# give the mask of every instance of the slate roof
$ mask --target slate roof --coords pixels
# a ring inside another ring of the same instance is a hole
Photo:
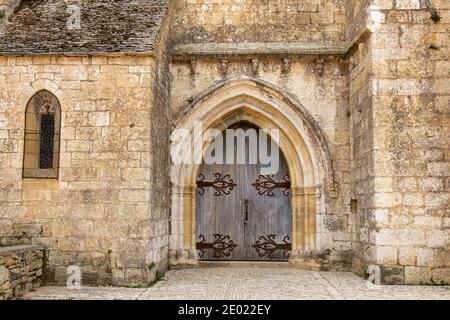
[[[10,23],[0,27],[0,54],[85,54],[108,53],[144,53],[152,51],[163,19],[167,9],[169,0],[76,0],[72,1],[54,0],[23,0],[16,13],[10,17]],[[81,14],[81,29],[68,30],[67,25],[67,20],[70,15],[67,11],[67,5],[79,5]]]

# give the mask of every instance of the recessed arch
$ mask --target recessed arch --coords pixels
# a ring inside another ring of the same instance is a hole
[[[280,133],[280,148],[286,159],[290,172],[292,187],[292,224],[293,246],[292,259],[302,259],[304,255],[314,251],[316,247],[316,225],[317,197],[334,185],[334,180],[328,146],[324,135],[310,114],[293,98],[282,90],[260,80],[246,78],[242,79],[230,79],[214,86],[198,96],[178,112],[173,128],[183,128],[189,132],[194,143],[201,144],[204,153],[208,146],[202,139],[202,135],[206,130],[214,128],[222,131],[234,124],[243,121],[250,122],[262,129],[278,129]],[[195,199],[196,181],[200,164],[188,164],[178,165],[172,164],[171,169],[172,195],[172,203],[170,259],[172,264],[196,264],[195,238]],[[200,132],[194,128],[199,123],[203,124]]]
[[[57,97],[49,91],[44,89],[37,92],[31,97],[26,106],[25,115],[24,149],[23,158],[23,178],[37,178],[54,179],[58,178],[60,143],[61,113],[61,106]]]

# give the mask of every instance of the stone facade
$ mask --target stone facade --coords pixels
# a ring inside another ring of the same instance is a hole
[[[45,256],[45,252],[43,246],[37,246],[21,245],[23,246],[0,247],[0,300],[19,297],[32,289],[40,286],[43,273],[43,268]]]
[[[449,114],[449,85],[450,75],[448,31],[449,24],[430,23],[430,8],[414,1],[399,2],[395,5],[379,5],[384,18],[375,35],[371,38],[372,46],[373,71],[372,87],[374,151],[373,155],[374,193],[373,205],[376,232],[370,235],[374,250],[376,263],[385,266],[387,274],[399,273],[406,283],[421,284],[434,284],[449,283],[449,232],[448,217],[450,200],[449,195]],[[436,5],[443,9],[450,9],[449,2],[435,1]],[[448,11],[442,10],[440,14],[448,16]]]
[[[278,1],[262,1],[258,0],[238,1],[228,0],[206,1],[177,0],[178,13],[174,21],[173,40],[178,44],[209,43],[219,43],[270,42],[283,44],[293,42],[339,43],[345,40],[346,18],[345,20],[346,1],[323,0],[301,1],[292,0]]]
[[[171,97],[171,106],[175,122],[180,115],[180,110],[185,102],[190,100],[208,90],[212,83],[220,83],[229,79],[238,79],[245,78],[266,81],[280,89],[291,94],[306,110],[314,119],[323,132],[329,147],[330,160],[334,171],[335,182],[339,184],[339,194],[324,193],[322,198],[318,199],[317,226],[317,244],[321,255],[328,250],[333,250],[332,260],[323,268],[346,269],[351,265],[351,255],[347,255],[352,249],[351,239],[347,232],[350,198],[350,162],[349,119],[347,115],[348,98],[347,75],[344,71],[346,67],[345,61],[335,57],[325,57],[323,64],[318,63],[315,57],[283,58],[263,55],[259,57],[256,67],[254,61],[244,58],[231,58],[226,60],[227,68],[226,73],[221,69],[224,59],[200,58],[195,59],[195,70],[192,72],[192,61],[180,59],[173,59],[171,69],[173,90]],[[320,194],[325,191],[321,188],[316,191]],[[211,96],[217,95],[213,90]]]
[[[44,14],[52,2],[32,7],[26,2],[2,0],[0,8],[6,8],[0,30],[5,36],[0,49],[0,241],[6,244],[21,240],[48,246],[48,262],[44,271],[46,283],[65,283],[67,265],[82,266],[84,284],[136,285],[151,282],[157,271],[165,271],[170,265],[196,264],[188,229],[194,218],[174,216],[178,211],[196,207],[189,200],[190,189],[179,190],[170,181],[170,133],[177,123],[187,121],[203,107],[215,112],[214,105],[208,103],[228,94],[227,88],[236,84],[259,90],[259,95],[287,114],[295,109],[318,145],[309,149],[313,168],[314,184],[298,186],[299,198],[310,196],[308,213],[312,224],[308,236],[310,247],[299,247],[296,264],[330,270],[351,270],[362,275],[369,265],[380,265],[384,283],[413,284],[449,284],[449,116],[449,5],[447,1],[408,0],[360,1],[314,0],[309,1],[205,0],[149,1],[139,13],[125,1],[106,4],[102,10],[120,13],[122,8],[149,29],[138,27],[108,33],[108,39],[121,44],[111,47],[103,42],[95,43],[102,35],[82,28],[79,32],[89,44],[80,48],[69,31],[54,37],[38,30],[32,35],[43,40],[36,48],[27,40],[32,33],[21,27],[32,12],[42,13],[42,23],[51,24],[51,17]],[[61,141],[58,179],[22,179],[25,107],[33,94],[45,89],[54,94],[61,104]],[[21,30],[21,38],[14,37],[14,30]],[[68,45],[55,52],[61,41]],[[89,3],[79,1],[81,9]],[[63,18],[65,11],[57,6]]]
[[[8,135],[2,141],[2,238],[9,238],[26,223],[32,223],[33,242],[50,246],[48,274],[54,274],[54,278],[66,277],[66,265],[75,262],[80,262],[87,267],[85,278],[89,278],[89,269],[104,271],[98,274],[98,282],[133,282],[136,277],[141,281],[143,266],[159,261],[147,261],[148,247],[153,234],[148,226],[150,218],[150,178],[153,158],[150,153],[151,111],[155,93],[153,89],[155,61],[152,57],[5,57],[1,61],[2,77],[2,135]],[[44,88],[54,93],[60,100],[63,116],[59,176],[59,180],[42,180],[22,179],[22,161],[24,118],[23,107],[34,93]]]
[[[449,94],[448,37],[448,23],[430,23],[430,15],[435,12],[428,2],[411,1],[397,2],[387,1],[372,7],[368,10],[373,34],[355,47],[350,58],[350,79],[353,149],[353,186],[352,193],[359,201],[359,213],[353,220],[357,250],[354,267],[358,270],[361,260],[382,266],[384,281],[389,283],[428,284],[448,283],[449,233],[447,219],[449,206],[448,179],[448,138]],[[442,2],[434,2],[442,14],[446,14],[449,7]]]

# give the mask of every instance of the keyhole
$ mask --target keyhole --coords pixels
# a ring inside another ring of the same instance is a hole
[[[245,206],[245,224],[247,223],[248,219],[248,211],[249,201],[247,198],[244,202]]]

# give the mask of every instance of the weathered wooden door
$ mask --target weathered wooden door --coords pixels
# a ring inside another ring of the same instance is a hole
[[[197,247],[200,260],[251,261],[286,261],[291,248],[290,186],[288,168],[284,157],[280,150],[279,169],[277,175],[261,176],[262,164],[249,164],[249,154],[246,155],[246,164],[220,165],[201,165],[197,185]],[[257,129],[247,123],[241,123],[232,127],[232,129]],[[235,141],[235,152],[238,145]]]

